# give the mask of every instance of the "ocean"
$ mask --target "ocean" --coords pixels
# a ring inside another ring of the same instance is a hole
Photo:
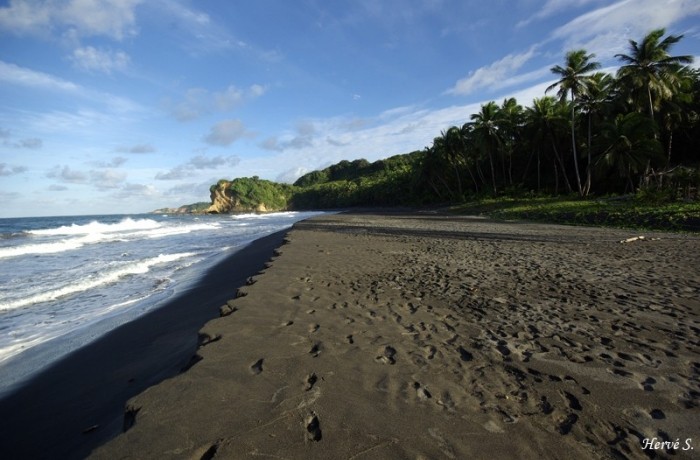
[[[59,358],[85,345],[118,326],[162,305],[176,294],[194,283],[215,263],[253,240],[289,227],[297,221],[319,214],[311,212],[286,212],[282,213],[233,215],[113,215],[0,219],[0,395]]]

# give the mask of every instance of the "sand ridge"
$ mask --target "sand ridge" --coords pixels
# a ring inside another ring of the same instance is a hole
[[[697,269],[700,238],[675,234],[648,234],[646,239],[622,243],[636,232],[606,229],[494,222],[479,218],[426,214],[344,214],[319,217],[296,224],[265,271],[251,280],[200,333],[200,348],[186,371],[128,401],[126,432],[93,453],[94,458],[584,458],[627,458],[668,457],[669,451],[641,449],[642,439],[691,441],[700,450],[700,341],[700,276]],[[693,458],[693,451],[677,450],[673,458]]]

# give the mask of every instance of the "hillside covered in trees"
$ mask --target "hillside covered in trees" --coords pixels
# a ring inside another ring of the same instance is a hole
[[[293,185],[279,184],[254,177],[222,181],[212,187],[212,212],[261,210],[305,209],[457,203],[484,196],[560,195],[564,194],[580,196],[635,193],[658,200],[697,200],[700,181],[700,70],[690,67],[692,56],[673,56],[670,49],[683,37],[670,35],[660,28],[649,33],[640,41],[629,40],[627,53],[617,55],[621,65],[615,75],[597,72],[600,67],[594,55],[578,49],[567,53],[563,64],[551,68],[558,80],[528,106],[524,107],[513,98],[486,103],[462,125],[446,128],[426,149],[370,163],[365,160],[345,161],[302,176]],[[228,209],[215,206],[215,194],[239,206]]]

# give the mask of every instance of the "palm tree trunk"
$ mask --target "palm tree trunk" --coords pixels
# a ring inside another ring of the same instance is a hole
[[[467,162],[466,168],[467,166],[467,170],[474,184],[475,191],[478,195],[479,190],[477,181],[471,169]]]
[[[541,174],[540,169],[541,165],[540,158],[540,152],[538,149],[537,154],[537,189],[538,193],[540,192],[541,188]]]
[[[555,153],[555,159],[559,164],[562,169],[562,176],[563,176],[568,193],[569,193],[573,192],[573,190],[568,179],[565,167],[560,155],[557,149],[553,139],[551,139],[552,146]]]
[[[651,120],[654,121],[654,116],[653,103],[651,90],[649,84],[647,84],[647,88],[649,107],[649,115]]]
[[[586,180],[584,192],[586,197],[590,193],[592,177],[591,169],[592,147],[592,137],[591,120],[592,116],[589,112],[588,121],[588,148],[587,157]]]
[[[493,159],[493,156],[490,150],[490,148],[488,153],[490,165],[491,173],[492,184],[494,196],[497,195],[497,190],[495,178],[495,171]]]
[[[574,164],[579,196],[583,196],[583,194],[580,176],[578,165],[578,161],[576,148],[575,135],[575,96],[572,88],[571,95],[572,100],[571,119],[571,128],[572,150]]]

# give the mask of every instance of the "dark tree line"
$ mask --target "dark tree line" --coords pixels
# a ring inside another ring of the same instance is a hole
[[[671,56],[671,48],[683,37],[670,35],[660,28],[649,33],[639,43],[630,39],[628,53],[616,55],[622,65],[615,76],[595,71],[601,68],[594,55],[580,49],[567,53],[563,66],[554,66],[551,70],[559,79],[528,107],[523,107],[512,97],[499,104],[493,101],[483,105],[465,124],[448,128],[427,147],[418,182],[440,201],[460,201],[476,194],[500,194],[524,190],[545,193],[575,193],[583,197],[593,193],[624,193],[644,190],[672,195],[697,194],[700,139],[700,72],[688,66],[692,61],[692,56]],[[548,94],[556,89],[556,96]]]

